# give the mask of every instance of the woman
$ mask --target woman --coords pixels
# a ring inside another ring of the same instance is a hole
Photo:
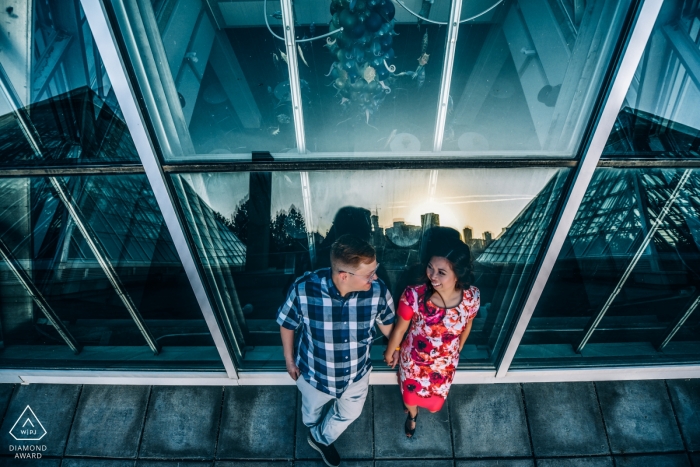
[[[406,437],[413,437],[419,406],[435,413],[440,410],[448,394],[459,359],[459,355],[470,332],[473,319],[478,312],[480,301],[480,291],[469,283],[472,273],[469,247],[459,240],[452,240],[432,256],[426,265],[424,283],[420,285],[407,287],[401,297],[397,311],[397,319],[384,356],[386,361],[392,368],[399,364],[398,377],[405,407],[408,416],[405,423]],[[408,335],[401,341],[408,328]]]

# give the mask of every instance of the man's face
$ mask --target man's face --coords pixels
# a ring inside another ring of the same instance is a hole
[[[359,267],[355,270],[351,271],[347,274],[347,283],[350,287],[352,291],[366,291],[371,289],[372,283],[377,277],[376,273],[378,266],[377,260],[374,260],[370,263],[361,263]]]

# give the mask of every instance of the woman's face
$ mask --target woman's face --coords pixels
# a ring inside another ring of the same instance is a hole
[[[440,292],[444,291],[449,292],[454,290],[457,281],[457,277],[454,272],[449,261],[443,257],[433,256],[427,265],[426,274],[432,285],[435,290]]]

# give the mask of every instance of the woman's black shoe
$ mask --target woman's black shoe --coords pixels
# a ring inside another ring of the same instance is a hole
[[[411,417],[410,413],[409,413],[405,422],[405,433],[408,438],[412,438],[415,432],[415,427],[411,429],[410,426],[411,423],[415,423],[417,419],[418,414],[417,413],[415,417]]]
[[[330,467],[338,467],[340,464],[340,457],[338,453],[333,444],[327,446],[317,442],[313,438],[309,431],[307,438],[309,445],[315,450],[319,452],[322,458],[326,465]]]

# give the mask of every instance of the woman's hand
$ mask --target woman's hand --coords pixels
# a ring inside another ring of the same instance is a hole
[[[384,359],[388,366],[389,366],[393,369],[399,361],[399,351],[396,350],[392,348],[387,348],[384,354]]]

